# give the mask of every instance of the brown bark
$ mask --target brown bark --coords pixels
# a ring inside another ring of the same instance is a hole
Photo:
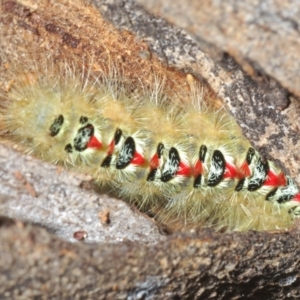
[[[202,299],[284,299],[288,296],[292,299],[299,298],[299,234],[297,230],[284,233],[245,233],[219,234],[204,230],[192,236],[177,235],[153,245],[154,236],[149,237],[147,246],[136,243],[103,244],[69,243],[58,238],[42,228],[13,221],[4,217],[1,219],[0,268],[0,294],[3,299]],[[129,32],[116,30],[114,26],[104,21],[96,9],[79,1],[39,1],[37,5],[33,0],[15,2],[2,0],[0,15],[1,64],[0,75],[2,85],[7,75],[3,62],[7,60],[29,63],[33,56],[37,63],[46,58],[65,59],[80,63],[83,56],[94,58],[95,63],[108,57],[120,64],[129,79],[150,82],[152,73],[159,73],[167,78],[167,86],[172,90],[181,89],[186,83],[184,75],[162,65],[156,57],[152,56],[145,41],[150,43],[150,49],[159,54],[158,49],[162,49],[161,57],[167,62],[180,68],[191,68],[198,77],[204,77],[215,91],[226,100],[242,95],[250,101],[255,96],[258,103],[262,103],[265,95],[271,98],[272,92],[268,87],[266,91],[241,72],[238,66],[233,62],[233,72],[229,71],[230,58],[224,61],[228,64],[222,69],[210,58],[198,49],[198,44],[183,32],[148,14],[129,1],[104,1],[95,3],[107,19],[119,20],[128,29],[135,31],[144,41],[138,39]],[[1,210],[4,215],[24,218],[21,205],[18,212],[12,210],[17,206],[3,206],[11,198],[17,200],[19,185],[11,179],[5,181],[5,175],[13,169],[7,166],[1,174],[2,185]],[[29,201],[33,211],[30,216],[30,206],[25,208],[28,222],[37,222],[34,216],[36,199],[33,192]],[[289,118],[284,118],[284,112],[279,112],[279,116],[275,115],[275,123],[283,123],[283,129],[289,129]],[[55,168],[45,173],[41,169],[39,176],[47,176],[49,180],[58,177]],[[67,202],[66,210],[74,211],[75,218],[77,203]],[[53,213],[54,229],[60,226],[62,219]],[[289,144],[278,155],[286,155],[295,149]],[[267,130],[254,134],[256,141],[262,135],[267,135]],[[70,240],[70,230],[60,234],[66,240]],[[244,126],[254,126],[258,120],[255,114],[251,123]],[[8,157],[15,160],[13,150],[8,150]],[[261,115],[268,122],[272,121],[272,116]],[[284,90],[277,99],[285,100]],[[41,163],[32,159],[33,164],[39,167]],[[40,180],[34,177],[33,186]],[[65,185],[66,190],[76,188]],[[3,195],[4,187],[10,191]],[[41,224],[51,230],[51,225]],[[297,172],[296,164],[291,172]],[[215,49],[216,61],[219,52]],[[88,199],[81,200],[88,205]],[[61,208],[53,205],[53,210]],[[249,106],[243,105],[242,110]],[[280,102],[279,106],[286,106]]]

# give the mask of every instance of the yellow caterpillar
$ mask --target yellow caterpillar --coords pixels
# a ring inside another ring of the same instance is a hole
[[[193,228],[204,226],[211,226],[218,230],[264,230],[288,228],[299,213],[300,194],[293,180],[281,172],[272,162],[263,160],[244,137],[234,120],[222,109],[217,111],[206,106],[200,97],[201,93],[195,86],[185,97],[190,97],[190,105],[184,105],[164,94],[163,85],[156,80],[153,84],[153,90],[140,88],[138,94],[134,86],[118,76],[118,71],[106,76],[104,71],[99,77],[82,70],[77,70],[64,64],[59,74],[50,68],[43,72],[26,72],[16,73],[11,84],[1,96],[0,124],[2,135],[29,153],[42,159],[90,174],[100,185],[109,185],[122,197],[135,204],[142,210],[154,214],[157,220],[167,225],[172,229]]]

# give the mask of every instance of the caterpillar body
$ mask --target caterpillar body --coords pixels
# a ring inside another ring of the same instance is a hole
[[[272,162],[263,159],[243,136],[238,126],[223,108],[218,110],[208,107],[201,98],[201,94],[197,87],[191,88],[191,92],[183,95],[190,98],[190,105],[176,101],[176,95],[172,95],[173,99],[164,94],[163,84],[154,79],[153,90],[142,88],[138,93],[115,72],[113,76],[103,74],[97,77],[83,70],[79,71],[65,65],[59,74],[50,68],[43,72],[26,72],[16,73],[13,82],[2,96],[0,119],[2,134],[28,152],[44,160],[74,168],[91,175],[101,185],[108,185],[122,197],[135,204],[143,211],[153,213],[158,221],[164,223],[174,230],[204,226],[210,226],[218,230],[264,230],[288,228],[299,214],[300,192],[292,179],[281,172]]]

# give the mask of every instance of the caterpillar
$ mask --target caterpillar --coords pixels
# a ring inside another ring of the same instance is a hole
[[[100,186],[108,186],[122,198],[138,206],[142,211],[152,214],[158,222],[166,225],[174,230],[178,230],[208,226],[220,231],[271,230],[288,228],[300,213],[300,193],[294,181],[271,162],[262,158],[259,154],[243,136],[239,127],[224,108],[218,109],[212,108],[202,99],[200,87],[192,83],[190,91],[168,96],[164,91],[163,80],[156,76],[150,88],[136,86],[122,78],[116,67],[108,67],[112,72],[102,71],[96,75],[89,69],[79,68],[62,63],[58,71],[53,67],[48,67],[43,70],[26,70],[15,72],[9,85],[1,94],[0,126],[2,138],[9,140],[29,154],[50,162],[63,165],[91,175]],[[183,104],[178,98],[189,97],[189,104]]]

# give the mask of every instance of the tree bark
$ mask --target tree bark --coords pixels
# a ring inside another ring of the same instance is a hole
[[[73,244],[62,241],[41,228],[34,227],[6,219],[2,219],[0,252],[1,279],[0,294],[9,299],[88,299],[265,299],[297,299],[300,293],[299,276],[300,251],[299,247],[300,237],[298,232],[283,233],[251,232],[244,234],[218,234],[205,230],[193,236],[174,236],[162,243],[151,246],[139,246],[129,242],[115,245],[109,244]]]

